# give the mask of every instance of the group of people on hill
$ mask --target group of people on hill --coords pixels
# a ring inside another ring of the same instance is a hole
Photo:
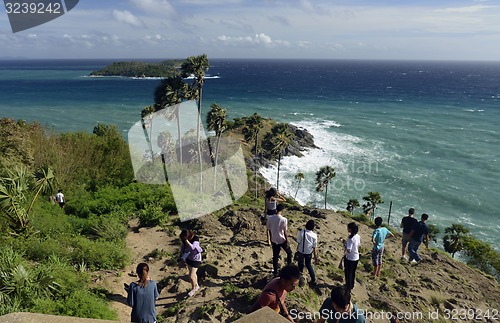
[[[288,234],[288,219],[283,216],[285,197],[280,194],[272,187],[266,194],[264,217],[260,217],[263,225],[265,223],[268,242],[272,247],[273,257],[273,273],[274,277],[264,288],[255,304],[251,307],[251,312],[267,306],[279,313],[293,323],[293,317],[285,305],[285,299],[287,293],[304,284],[303,269],[307,268],[310,277],[309,286],[316,286],[317,282],[313,265],[318,263],[317,251],[318,237],[314,231],[315,227],[314,219],[307,221],[305,228],[300,230],[297,237]],[[338,267],[344,268],[345,280],[345,285],[334,287],[320,309],[321,317],[317,322],[346,322],[361,323],[366,322],[363,314],[351,300],[351,291],[354,287],[356,279],[356,270],[360,258],[359,249],[361,242],[358,225],[354,222],[350,222],[347,226],[347,239],[343,240],[344,254]],[[149,268],[147,264],[141,263],[137,267],[138,282],[124,286],[128,293],[127,302],[132,307],[131,322],[141,322],[152,323],[156,321],[155,301],[159,296],[155,281],[149,279]],[[420,222],[414,218],[415,209],[411,208],[407,216],[402,219],[400,226],[403,230],[402,247],[402,259],[407,259],[405,251],[408,247],[409,259],[410,264],[417,264],[421,259],[418,254],[418,249],[423,241],[428,247],[429,237],[429,229],[426,223],[428,215],[423,213]],[[188,298],[194,296],[200,289],[197,278],[197,269],[201,266],[203,250],[195,233],[190,230],[182,230],[180,235],[181,243],[181,251],[178,260],[179,267],[183,268],[187,266],[192,289],[187,293]],[[385,239],[395,235],[382,225],[382,217],[377,217],[374,221],[376,227],[373,232],[371,238],[372,247],[371,256],[374,269],[372,274],[375,278],[380,276]],[[279,255],[282,248],[286,254],[286,265],[279,271]],[[288,238],[294,239],[297,243],[297,250],[294,257]],[[298,265],[292,264],[292,259],[296,261]]]

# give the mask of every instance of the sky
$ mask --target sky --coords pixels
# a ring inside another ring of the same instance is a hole
[[[374,59],[429,60],[500,60],[500,0],[240,0],[81,0],[76,7],[59,18],[28,30],[13,33],[4,7],[0,6],[0,58],[66,58],[70,59],[93,58],[183,58],[204,53],[210,58]]]

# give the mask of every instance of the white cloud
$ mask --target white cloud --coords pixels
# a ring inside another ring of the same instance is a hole
[[[270,45],[275,44],[283,44],[288,42],[280,40],[274,41],[273,42],[272,38],[264,33],[260,33],[253,36],[243,36],[233,37],[224,35],[216,37],[218,40],[230,45],[256,44]]]
[[[150,14],[163,17],[167,16],[171,16],[175,14],[176,10],[168,0],[130,0],[130,2],[140,9]]]
[[[132,26],[139,27],[143,25],[143,23],[135,16],[130,12],[126,10],[122,11],[118,10],[113,10],[113,17],[118,21]]]
[[[439,12],[454,13],[476,13],[482,11],[486,9],[494,8],[493,6],[479,5],[472,5],[474,6],[459,7],[451,8],[447,8],[440,10],[435,10]]]

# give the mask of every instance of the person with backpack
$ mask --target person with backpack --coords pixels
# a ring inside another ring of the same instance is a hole
[[[429,248],[429,242],[430,238],[429,235],[430,231],[428,226],[426,223],[429,217],[428,214],[421,214],[421,221],[415,224],[410,234],[411,238],[408,248],[410,257],[409,258],[409,262],[412,266],[417,264],[422,260],[418,254],[418,249],[423,241],[427,248]]]

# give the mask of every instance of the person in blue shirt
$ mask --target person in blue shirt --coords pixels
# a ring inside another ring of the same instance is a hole
[[[332,289],[330,297],[325,300],[319,311],[320,317],[315,323],[365,323],[366,321],[362,311],[356,305],[351,302],[351,291],[345,286],[337,286]]]
[[[136,267],[136,272],[139,278],[138,282],[133,282],[129,285],[125,285],[125,288],[128,294],[127,297],[127,304],[132,307],[131,318],[131,322],[142,323],[155,323],[157,318],[156,313],[155,302],[159,295],[156,282],[149,278],[149,266],[145,263],[141,263]]]
[[[411,238],[408,248],[410,256],[409,259],[410,264],[413,265],[417,264],[422,260],[418,254],[418,250],[422,242],[429,248],[429,233],[430,231],[428,226],[426,223],[429,217],[428,214],[421,214],[421,221],[415,224],[410,234]]]
[[[372,235],[372,241],[373,245],[372,254],[372,260],[374,268],[373,277],[379,277],[380,275],[382,264],[382,257],[384,250],[384,241],[389,234],[390,238],[395,236],[386,228],[381,226],[383,221],[381,217],[377,217],[375,220],[376,229],[374,231]]]

